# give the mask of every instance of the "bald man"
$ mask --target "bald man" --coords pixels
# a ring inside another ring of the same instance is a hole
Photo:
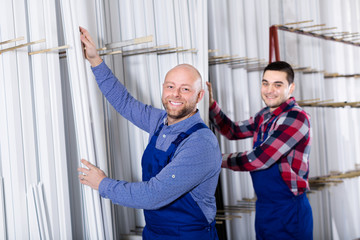
[[[214,196],[221,167],[221,154],[216,137],[203,122],[197,109],[197,104],[204,96],[201,77],[197,69],[187,63],[176,66],[167,73],[163,85],[162,102],[165,110],[158,109],[140,102],[133,98],[126,89],[116,78],[97,53],[95,45],[89,33],[85,29],[80,28],[81,40],[85,47],[85,56],[90,63],[100,89],[112,106],[124,117],[143,130],[149,133],[149,141],[142,158],[142,182],[129,182],[116,180],[108,178],[103,171],[83,159],[81,162],[88,168],[79,168],[79,178],[81,183],[98,190],[102,197],[110,199],[113,203],[134,208],[144,209],[146,225],[143,231],[143,239],[164,239],[168,240],[177,239],[218,239],[215,226],[216,203]]]

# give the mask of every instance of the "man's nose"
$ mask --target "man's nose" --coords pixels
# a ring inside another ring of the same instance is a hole
[[[273,92],[275,88],[274,87],[271,83],[269,86],[268,84],[267,91],[268,92],[270,93]]]
[[[181,89],[179,88],[178,88],[173,91],[173,95],[176,97],[180,97],[181,93]]]

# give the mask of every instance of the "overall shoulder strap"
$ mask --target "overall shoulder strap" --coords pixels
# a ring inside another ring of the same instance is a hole
[[[207,126],[203,123],[198,123],[194,125],[189,129],[185,132],[180,133],[176,139],[171,143],[177,146],[176,147],[185,139],[194,132],[202,128],[207,128]]]
[[[209,128],[203,123],[198,123],[194,125],[189,129],[185,132],[181,132],[177,137],[171,144],[168,150],[169,154],[168,162],[170,162],[176,150],[180,143],[194,132],[195,132],[200,129],[205,128]]]
[[[164,123],[162,123],[159,127],[157,131],[155,132],[154,136],[158,136],[164,125]]]

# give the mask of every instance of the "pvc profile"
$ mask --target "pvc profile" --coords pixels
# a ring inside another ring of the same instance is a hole
[[[32,45],[44,42],[47,40],[44,39],[40,39],[42,40],[39,40],[23,44],[21,44],[17,46],[12,47],[0,50],[0,54],[4,53],[5,52],[11,51],[21,48]]]
[[[62,46],[51,48],[41,50],[32,52],[29,52],[28,55],[32,55],[44,53],[51,52],[63,49],[68,49],[69,47],[69,45],[64,45]]]
[[[23,36],[18,38],[8,40],[6,41],[0,42],[0,45],[2,45],[14,42],[24,40],[24,37]]]
[[[298,30],[282,25],[276,25],[278,30],[286,31],[304,35],[312,37],[320,38],[326,40],[334,41],[352,45],[356,46],[360,46],[360,41],[359,43],[352,41],[347,41],[340,38],[337,38],[334,36],[348,34],[348,32],[328,33],[318,34],[320,33],[315,33],[315,31],[323,31],[325,30],[336,29],[336,27],[330,28],[326,28],[308,31],[304,31],[300,29]],[[328,36],[330,34],[333,36]]]

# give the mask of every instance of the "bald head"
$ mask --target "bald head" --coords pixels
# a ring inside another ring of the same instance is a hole
[[[164,83],[168,78],[175,79],[186,78],[192,82],[197,90],[198,91],[202,90],[202,80],[201,75],[197,69],[193,66],[189,64],[180,64],[168,71],[168,72],[165,77]]]

